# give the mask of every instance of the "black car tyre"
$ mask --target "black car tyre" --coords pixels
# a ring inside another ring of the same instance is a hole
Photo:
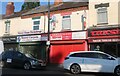
[[[118,66],[116,67],[114,72],[115,76],[120,76],[120,66]]]
[[[31,68],[31,64],[29,62],[25,62],[23,67],[24,67],[25,70],[29,70]]]
[[[79,74],[81,71],[81,69],[79,65],[77,64],[73,64],[72,66],[71,64],[70,71],[71,73],[75,74]]]

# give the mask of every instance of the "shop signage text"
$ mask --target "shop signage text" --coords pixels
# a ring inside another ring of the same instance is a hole
[[[59,33],[51,34],[51,36],[50,40],[63,40],[72,39],[72,32],[68,33]]]
[[[111,35],[116,35],[120,34],[120,30],[118,29],[114,29],[112,30],[104,30],[92,31],[91,30],[91,34],[90,32],[91,36],[98,36]]]
[[[41,41],[41,35],[32,35],[34,36],[30,35],[32,36],[18,36],[17,38],[17,42],[23,42],[36,41]]]
[[[50,40],[65,40],[78,39],[86,39],[86,31],[82,32],[74,32],[60,33],[54,33],[50,35]]]
[[[89,42],[116,42],[120,41],[120,39],[91,39],[93,40],[89,40]]]
[[[48,34],[41,34],[41,41],[47,41],[48,39]]]
[[[23,35],[32,34],[41,34],[41,31],[35,30],[30,30],[28,31],[24,31],[18,32],[19,35]]]
[[[1,39],[5,42],[16,42],[17,40],[17,38],[15,37],[5,37]]]

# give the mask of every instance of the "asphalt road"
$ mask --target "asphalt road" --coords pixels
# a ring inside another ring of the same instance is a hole
[[[0,76],[113,76],[113,74],[109,74],[97,73],[83,73],[76,75],[74,75],[67,71],[63,70],[53,70],[49,69],[43,70],[34,70],[36,69],[32,70],[26,70],[14,68],[2,68],[4,69],[0,69],[1,72],[2,70],[2,75]]]

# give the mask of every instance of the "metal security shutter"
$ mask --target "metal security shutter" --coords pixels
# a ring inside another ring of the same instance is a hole
[[[51,49],[50,54],[50,61],[51,63],[62,64],[64,60],[64,59],[70,52],[77,51],[84,51],[85,49],[85,43],[80,43],[82,44],[69,44],[63,45],[65,44],[57,45],[51,45],[51,47],[50,51]]]

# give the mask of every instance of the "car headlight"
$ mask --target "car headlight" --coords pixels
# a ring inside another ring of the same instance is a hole
[[[38,64],[38,61],[34,60],[33,61],[32,59],[31,64],[35,65],[33,64]]]

